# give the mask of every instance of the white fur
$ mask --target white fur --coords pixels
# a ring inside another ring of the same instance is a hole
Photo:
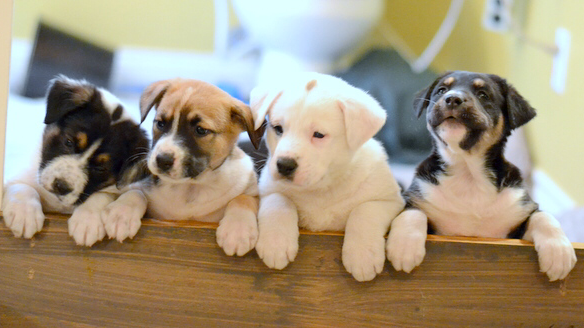
[[[379,142],[369,139],[384,125],[385,113],[376,101],[361,90],[355,88],[340,79],[316,73],[308,73],[293,77],[286,77],[287,84],[259,87],[252,92],[251,102],[257,127],[268,114],[270,126],[282,125],[284,133],[278,137],[272,128],[268,126],[267,139],[270,156],[262,172],[259,184],[261,199],[258,217],[259,235],[256,251],[269,268],[282,269],[295,258],[298,250],[299,226],[313,231],[334,230],[346,232],[342,253],[344,267],[359,281],[371,280],[382,270],[384,261],[384,236],[392,219],[403,209],[404,202],[399,193],[399,188],[391,173],[385,152]],[[276,164],[279,157],[293,157],[299,165],[292,180],[281,177]],[[318,82],[309,92],[304,88],[311,79]],[[315,131],[326,135],[321,139],[312,136]]]
[[[531,213],[533,209],[522,204],[522,199],[526,193],[526,189],[509,187],[499,190],[493,185],[485,171],[484,157],[485,151],[490,144],[483,142],[469,152],[460,149],[459,144],[464,137],[465,128],[458,123],[444,122],[438,129],[438,133],[446,145],[437,140],[438,151],[447,165],[447,172],[438,179],[438,186],[420,179],[416,179],[422,194],[423,202],[416,202],[419,209],[407,209],[393,221],[387,243],[387,256],[395,269],[409,272],[421,263],[425,254],[425,244],[428,216],[439,235],[471,236],[497,238],[506,238],[511,231],[522,223]],[[551,215],[541,212],[536,212],[529,217],[528,226],[524,238],[534,241],[539,257],[541,271],[546,273],[551,281],[565,278],[575,264],[576,258],[574,250],[558,223]],[[487,133],[485,138],[492,138]]]
[[[144,195],[140,190],[132,189],[121,195],[116,201],[111,203],[106,206],[101,214],[101,219],[106,231],[107,235],[111,238],[121,242],[127,238],[133,238],[138,231],[141,225],[141,220],[146,210],[147,201]]]
[[[149,215],[157,218],[169,220],[195,220],[205,222],[219,222],[217,233],[217,242],[228,256],[236,255],[242,256],[255,247],[258,233],[256,212],[242,210],[231,203],[238,197],[245,195],[252,197],[258,197],[257,180],[251,159],[237,145],[221,166],[214,170],[206,170],[194,179],[183,177],[182,162],[187,153],[173,138],[172,132],[177,130],[177,119],[169,136],[160,138],[149,155],[148,164],[154,175],[158,173],[155,158],[160,153],[169,152],[174,154],[175,164],[169,172],[170,177],[160,175],[160,182],[155,185],[136,184],[133,188],[138,188],[147,197],[142,199],[136,194],[131,199],[124,194],[108,207],[103,219],[106,225],[108,237],[121,240],[133,237],[139,228],[139,219],[148,211]]]
[[[112,202],[115,198],[115,194],[110,194],[103,192],[98,192],[93,194],[83,203],[76,208],[68,221],[68,228],[69,234],[79,246],[91,246],[96,242],[102,240],[105,235],[105,229],[101,219],[102,212],[108,204]]]
[[[63,196],[57,196],[60,202],[68,206],[73,206],[83,191],[88,181],[87,172],[85,169],[88,160],[98,148],[101,143],[101,139],[96,141],[85,151],[81,154],[63,155],[57,157],[48,163],[44,168],[39,171],[38,183],[46,190],[52,190],[53,183],[56,179],[60,179],[66,182],[73,190],[69,193]]]
[[[102,215],[98,211],[99,206],[92,204],[94,198],[90,197],[79,208],[73,204],[84,189],[87,182],[87,176],[84,168],[88,159],[97,149],[101,141],[96,141],[82,154],[58,156],[39,172],[39,168],[41,160],[41,149],[37,151],[30,167],[15,179],[6,183],[2,208],[5,223],[12,231],[16,237],[32,238],[34,234],[42,230],[45,217],[44,212],[54,212],[73,215],[69,222],[69,231],[79,245],[90,246],[103,237],[102,233],[101,220],[96,220]],[[71,193],[64,196],[57,196],[51,192],[53,180],[59,178],[65,180],[73,189]],[[110,114],[114,111],[120,103],[115,96],[103,89],[97,88]],[[68,84],[82,86],[88,82],[84,80],[74,80],[61,76]],[[120,192],[113,186],[104,190],[112,195]],[[54,126],[47,126],[45,133],[50,134],[58,131]],[[131,119],[125,108],[122,115],[122,119]],[[107,199],[111,196],[101,199]]]

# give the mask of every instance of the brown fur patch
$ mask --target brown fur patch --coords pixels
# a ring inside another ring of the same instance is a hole
[[[316,85],[317,81],[315,80],[311,80],[306,86],[306,91],[309,91],[313,89]]]
[[[443,83],[448,86],[450,86],[453,82],[454,84],[455,78],[451,76],[452,77],[447,77],[449,78],[445,79]]]
[[[84,150],[87,146],[87,134],[83,132],[78,132],[76,136],[77,142],[78,147],[82,150]]]
[[[228,206],[230,210],[235,209],[239,212],[244,211],[248,211],[257,214],[259,206],[259,198],[243,194],[236,197],[229,202]]]
[[[171,81],[157,107],[156,119],[163,120],[170,124],[174,121],[175,117],[180,116],[186,117],[186,122],[191,122],[195,119],[199,119],[198,125],[213,132],[208,135],[196,139],[197,145],[204,153],[211,154],[209,166],[214,169],[222,164],[227,157],[231,153],[240,133],[245,130],[240,121],[233,119],[233,108],[242,105],[227,93],[215,86],[201,81],[177,79]],[[159,138],[160,132],[154,127],[153,135],[155,140]]]
[[[483,87],[485,85],[485,81],[482,79],[476,78],[478,79],[473,80],[473,86],[477,88]]]
[[[96,157],[96,161],[99,163],[104,164],[110,161],[111,157],[109,154],[105,153],[101,154]]]

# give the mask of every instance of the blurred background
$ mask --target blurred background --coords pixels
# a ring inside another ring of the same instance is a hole
[[[416,163],[427,155],[431,143],[424,123],[415,119],[411,107],[414,93],[432,81],[436,75],[446,70],[466,70],[497,74],[507,78],[538,111],[537,118],[513,136],[506,153],[521,168],[531,187],[532,194],[542,207],[558,217],[572,241],[584,241],[584,171],[581,166],[584,161],[584,107],[580,98],[584,83],[584,28],[580,22],[584,9],[578,0],[542,1],[517,0],[321,0],[272,1],[260,0],[176,0],[163,2],[152,0],[111,0],[89,1],[61,0],[15,0],[14,6],[5,172],[5,179],[10,179],[25,166],[42,133],[44,112],[44,95],[48,79],[58,73],[88,80],[109,89],[121,98],[135,117],[139,118],[138,99],[145,86],[157,80],[178,77],[201,79],[215,84],[245,102],[253,86],[296,70],[315,70],[340,76],[376,97],[388,112],[388,122],[379,135],[390,155],[394,172],[404,186],[409,184]],[[148,131],[152,120],[148,117],[143,127]]]

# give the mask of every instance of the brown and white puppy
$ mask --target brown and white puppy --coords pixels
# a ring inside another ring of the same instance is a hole
[[[149,142],[144,132],[125,110],[117,98],[105,90],[83,81],[73,80],[60,76],[52,81],[48,89],[45,123],[41,149],[32,167],[18,178],[6,184],[3,205],[4,222],[12,231],[16,237],[30,238],[42,229],[46,212],[72,213],[69,223],[69,233],[79,245],[90,246],[105,237],[105,231],[101,216],[103,208],[115,199],[120,192],[116,187],[130,183],[141,178],[144,172],[139,164],[142,158],[146,156]]]
[[[443,235],[469,236],[503,238],[521,238],[533,241],[539,256],[540,268],[552,281],[565,278],[574,266],[576,261],[575,251],[556,220],[550,214],[538,211],[538,206],[530,197],[524,187],[519,169],[505,160],[503,153],[507,138],[513,130],[528,122],[536,115],[535,111],[517,91],[503,79],[494,75],[457,71],[444,74],[416,96],[413,104],[419,118],[426,109],[427,126],[433,138],[434,148],[430,156],[419,165],[412,184],[406,193],[406,210],[392,222],[387,245],[387,255],[396,270],[410,271],[422,262],[425,252],[425,243],[427,231]]]
[[[141,98],[140,105],[143,121],[152,108],[156,106],[156,114],[154,119],[152,148],[147,159],[147,165],[154,178],[138,187],[147,195],[149,216],[170,220],[194,220],[208,222],[219,222],[217,241],[227,255],[243,255],[254,248],[257,238],[257,220],[258,198],[257,180],[252,161],[236,144],[241,131],[247,131],[256,148],[261,138],[261,131],[254,131],[253,117],[249,107],[213,85],[198,80],[175,79],[156,82],[147,87]],[[138,193],[132,195],[124,195],[108,208],[111,216],[134,218],[122,220],[137,223],[144,213],[140,212],[144,205],[143,200]]]
[[[332,230],[345,232],[342,254],[342,262],[346,269],[358,281],[372,280],[383,269],[385,261],[385,235],[393,218],[403,209],[404,203],[390,169],[387,156],[380,142],[372,138],[382,127],[386,118],[386,113],[376,100],[363,91],[336,77],[315,73],[302,73],[285,77],[278,83],[256,87],[251,94],[251,102],[257,128],[262,125],[267,115],[269,124],[266,136],[269,153],[268,161],[262,171],[259,184],[261,199],[258,217],[259,227],[259,238],[256,247],[257,253],[269,268],[282,269],[297,256],[298,249],[299,227],[314,231]]]

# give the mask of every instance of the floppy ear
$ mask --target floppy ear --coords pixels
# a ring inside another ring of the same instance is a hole
[[[96,90],[94,86],[83,81],[72,80],[62,75],[61,75],[50,81],[50,82],[47,94],[47,100],[46,115],[44,121],[45,124],[50,124],[56,122],[64,116],[82,105],[89,102],[94,95]]]
[[[488,76],[497,82],[505,99],[505,103],[504,107],[508,116],[509,126],[510,130],[515,129],[525,124],[536,116],[536,111],[517,91],[513,86],[507,83],[505,79],[495,75],[490,75]]]
[[[161,100],[171,83],[170,80],[164,80],[155,82],[146,87],[146,88],[142,94],[140,100],[141,124],[145,119],[152,107],[159,104]]]
[[[423,112],[428,106],[430,104],[430,100],[432,93],[434,89],[441,79],[448,75],[452,73],[452,71],[448,71],[438,77],[433,81],[431,85],[415,94],[413,103],[413,107],[415,111],[417,117],[419,119]]]
[[[283,93],[282,89],[276,88],[271,90],[267,88],[261,86],[257,86],[251,91],[250,98],[250,105],[253,117],[254,123],[254,129],[259,130],[264,124],[266,115]]]
[[[375,99],[362,90],[354,88],[356,91],[352,97],[344,100],[337,100],[337,104],[341,110],[344,116],[346,134],[348,144],[351,150],[357,149],[376,134],[384,125],[386,118],[386,112]]]
[[[250,107],[240,101],[236,100],[236,101],[232,109],[232,115],[231,113],[233,119],[240,122],[242,126],[247,132],[252,143],[256,150],[258,149],[261,140],[265,131],[265,124],[263,124],[257,129],[255,129],[253,115]]]

